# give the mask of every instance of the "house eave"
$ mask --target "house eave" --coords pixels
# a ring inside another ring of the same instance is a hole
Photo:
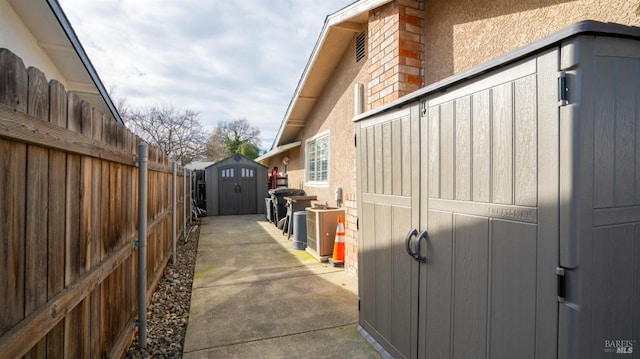
[[[325,23],[297,86],[271,148],[273,149],[283,144],[294,141],[299,131],[304,125],[309,114],[315,105],[330,77],[326,73],[331,73],[337,64],[353,37],[365,30],[368,19],[369,11],[379,7],[392,0],[360,0],[326,17]]]

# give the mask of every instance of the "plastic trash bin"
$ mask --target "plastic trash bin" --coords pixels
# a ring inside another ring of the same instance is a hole
[[[303,250],[306,248],[307,240],[306,215],[306,211],[296,211],[293,215],[293,221],[294,225],[293,232],[293,242],[292,244],[294,249]]]
[[[265,198],[265,216],[268,221],[271,222],[273,221],[272,212],[272,198]]]
[[[305,191],[300,189],[288,188],[276,188],[268,191],[268,192],[272,199],[273,205],[273,211],[272,216],[274,224],[277,226],[282,219],[286,217],[286,200],[282,197],[289,196],[293,196],[304,195]]]

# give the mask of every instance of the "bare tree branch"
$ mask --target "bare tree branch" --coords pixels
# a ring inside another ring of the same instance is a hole
[[[129,110],[124,122],[132,131],[149,143],[157,147],[168,156],[181,164],[185,165],[202,156],[204,152],[204,145],[207,139],[207,135],[204,131],[198,117],[199,113],[191,110],[179,111],[172,105],[153,106],[141,109]]]

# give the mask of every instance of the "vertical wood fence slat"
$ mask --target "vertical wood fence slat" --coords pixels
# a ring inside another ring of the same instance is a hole
[[[109,116],[99,112],[55,80],[47,82],[45,74],[35,68],[26,69],[21,59],[8,50],[0,48],[0,103],[16,111],[2,110],[0,119],[8,130],[0,134],[0,234],[0,336],[0,352],[16,356],[52,358],[65,357],[96,357],[123,356],[133,336],[133,326],[137,305],[136,277],[138,264],[135,251],[131,246],[137,231],[137,168],[133,161],[140,139]],[[171,254],[171,160],[155,147],[149,149],[147,285],[150,295],[161,276]],[[177,211],[186,211],[183,194],[178,191]],[[183,215],[178,215],[176,233],[183,232]],[[183,176],[177,176],[178,186],[185,180]]]
[[[49,300],[59,293],[64,288],[65,260],[65,206],[66,194],[65,190],[66,178],[66,155],[63,151],[50,150],[49,157],[49,170],[50,177],[48,198],[49,196],[48,221],[48,281],[47,300]],[[64,322],[60,322],[47,336],[47,352],[52,354],[62,352],[64,340]]]
[[[29,145],[27,149],[27,175],[25,179],[27,183],[26,252],[25,287],[25,317],[47,302],[47,275],[48,271],[47,264],[47,220],[42,220],[48,217],[47,209],[48,199],[48,150],[40,147]],[[27,95],[27,113],[43,121],[49,121],[48,86],[44,73],[36,68],[30,67],[27,71],[28,78]],[[26,357],[40,358],[46,355],[47,346],[45,337],[34,347]]]
[[[30,67],[27,71],[28,77],[28,89],[27,96],[28,100],[27,107],[27,113],[44,121],[49,121],[49,102],[48,85],[45,74],[35,67]]]
[[[65,227],[66,221],[67,157],[65,152],[51,149],[49,153],[49,162],[50,176],[49,180],[48,243],[48,290],[47,297],[49,301],[64,289],[65,283],[65,242],[66,238]],[[49,121],[65,129],[67,125],[67,95],[64,86],[53,79],[49,84]],[[47,357],[53,357],[58,353],[64,353],[64,321],[60,321],[47,335]]]
[[[27,152],[27,173],[26,182],[27,186],[26,239],[25,300],[25,317],[47,302],[47,251],[48,247],[47,238],[47,221],[48,215],[47,211],[48,195],[48,150],[28,145]],[[43,338],[31,351],[32,357],[43,357],[46,352],[46,338]]]
[[[0,313],[0,335],[4,334],[24,317],[24,304],[25,222],[26,190],[25,186],[26,168],[26,145],[7,141],[0,139],[0,185],[1,190],[0,220],[3,221],[0,230],[3,239],[0,243],[0,272],[5,274],[0,277],[0,288],[4,293],[0,297],[0,305],[3,309]],[[19,111],[26,111],[26,107],[28,76],[22,60],[7,49],[0,49],[0,70],[2,74],[0,84],[0,102]]]
[[[24,178],[26,177],[26,145],[7,141],[0,139],[0,163],[2,167],[0,173],[0,199],[4,203],[0,207],[0,218],[3,222],[0,231],[3,239],[0,243],[0,273],[0,288],[4,295],[0,295],[0,318],[0,336],[8,331],[24,317],[24,287],[25,245],[25,222],[26,190]]]
[[[84,263],[81,244],[81,209],[83,189],[82,184],[82,164],[80,156],[73,154],[67,154],[66,190],[65,248],[65,287],[69,286],[75,282],[78,278]],[[63,356],[71,358],[79,356],[81,352],[78,336],[80,320],[80,309],[76,308],[63,319],[64,333]],[[67,93],[67,129],[80,134],[82,129],[81,114],[82,108],[80,99],[73,93]]]
[[[2,72],[2,81],[0,81],[0,102],[18,111],[26,112],[27,108],[27,94],[28,78],[27,71],[22,60],[10,51],[6,49],[0,49],[0,68]]]

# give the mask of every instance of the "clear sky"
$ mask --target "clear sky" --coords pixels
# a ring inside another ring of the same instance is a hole
[[[116,98],[124,98],[130,107],[140,107],[171,104],[180,110],[190,109],[200,112],[200,119],[208,131],[214,130],[218,122],[245,118],[261,130],[261,149],[270,148],[300,78],[321,31],[326,17],[350,4],[356,0],[93,0],[58,0],[106,88],[113,89]]]

